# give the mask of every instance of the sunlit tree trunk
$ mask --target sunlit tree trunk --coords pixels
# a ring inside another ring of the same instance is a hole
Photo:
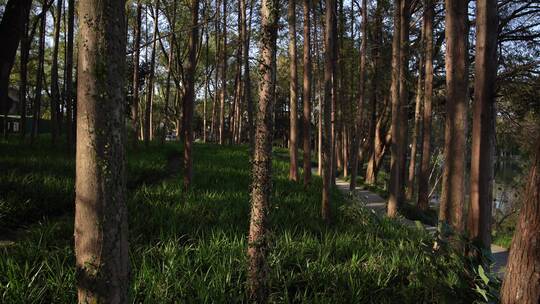
[[[303,48],[303,161],[304,185],[308,185],[311,180],[311,105],[312,99],[311,95],[312,77],[311,46],[311,0],[303,0],[304,23],[303,30],[304,39]]]
[[[536,145],[524,194],[525,199],[522,206],[512,242],[504,279],[501,290],[501,304],[535,304],[540,302],[540,172],[538,171],[540,166],[540,138],[536,138]],[[489,7],[489,9],[496,9],[496,7]]]
[[[425,0],[424,5],[424,14],[425,60],[424,104],[422,122],[423,127],[422,138],[422,145],[420,167],[418,178],[418,196],[417,207],[421,210],[427,210],[429,203],[429,183],[431,151],[431,133],[432,111],[433,81],[433,28],[434,4],[434,0]]]
[[[262,0],[261,13],[260,57],[259,72],[260,77],[259,88],[259,99],[256,126],[256,137],[253,161],[251,196],[251,213],[248,246],[248,293],[250,301],[256,303],[265,303],[268,297],[267,266],[266,258],[268,249],[268,213],[271,191],[272,147],[273,125],[272,115],[276,84],[276,46],[278,22],[279,1],[271,0]]]
[[[195,88],[195,78],[199,29],[198,25],[199,5],[199,0],[191,0],[190,6],[191,14],[191,27],[188,45],[188,59],[186,68],[185,83],[185,89],[183,99],[183,128],[184,134],[183,138],[184,148],[184,190],[188,191],[191,187],[193,172],[193,158],[192,154],[193,136],[193,115]]]
[[[391,84],[391,148],[390,146],[391,154],[389,192],[389,197],[387,211],[388,217],[395,217],[397,214],[399,203],[399,194],[401,185],[400,174],[399,136],[400,120],[400,100],[399,96],[400,72],[400,57],[401,41],[400,37],[401,27],[401,0],[394,0],[394,29],[392,47],[392,61]]]
[[[445,139],[444,153],[445,163],[443,171],[442,190],[439,217],[439,221],[449,224],[455,233],[461,233],[463,229],[463,214],[465,187],[464,183],[465,177],[466,160],[465,156],[466,146],[468,94],[468,72],[467,68],[468,52],[468,42],[462,37],[468,37],[468,31],[467,0],[446,0],[445,32],[446,46],[446,85],[447,89],[446,104]]]
[[[75,240],[76,272],[79,303],[127,303],[129,283],[128,226],[125,188],[124,113],[125,96],[124,91],[126,40],[125,23],[125,0],[87,0],[79,1],[78,12],[80,19],[80,35],[85,38],[79,41],[78,81],[77,98],[78,105],[76,163]]]
[[[332,113],[332,94],[335,93],[333,79],[334,72],[335,68],[334,63],[335,38],[332,31],[335,20],[335,0],[326,0],[325,23],[325,33],[324,37],[325,53],[324,84],[324,101],[322,108],[323,114],[322,155],[322,176],[323,180],[322,201],[322,209],[321,214],[324,221],[329,222],[331,218],[330,209],[330,197],[331,177],[333,164],[332,159],[332,130],[331,125]]]
[[[497,65],[497,46],[498,24],[497,1],[493,0],[478,0],[476,10],[476,45],[475,68],[475,82],[472,129],[471,168],[470,177],[470,203],[468,223],[468,230],[470,238],[480,247],[489,250],[491,243],[491,220],[493,197],[494,164],[495,144],[495,104]]]

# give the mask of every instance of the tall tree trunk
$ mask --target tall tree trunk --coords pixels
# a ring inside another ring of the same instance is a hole
[[[533,157],[525,191],[525,199],[521,208],[519,218],[512,241],[507,267],[501,290],[501,304],[514,304],[523,303],[534,304],[540,302],[540,172],[538,171],[540,166],[540,138],[537,138],[535,151]],[[488,10],[497,8],[486,5]]]
[[[296,35],[296,0],[288,0],[288,16],[289,38],[290,84],[289,83],[290,103],[290,127],[289,150],[290,158],[289,179],[295,181],[299,181],[298,166],[298,146],[297,142],[298,132],[298,118],[297,107],[298,109],[297,86],[298,80],[297,80]]]
[[[21,139],[25,139],[27,130],[26,131],[27,117],[26,115],[27,111],[27,88],[28,66],[30,47],[31,41],[28,36],[29,26],[29,14],[30,10],[28,10],[25,15],[25,21],[23,35],[21,38],[20,59],[20,79],[19,98],[21,106],[20,109],[20,131]]]
[[[417,205],[420,210],[427,210],[429,203],[429,184],[431,149],[431,133],[432,111],[433,79],[433,29],[434,7],[434,0],[425,0],[424,5],[424,14],[425,44],[425,72],[424,95],[424,105],[422,123],[423,125],[421,158],[420,171],[418,177],[418,198]]]
[[[125,23],[125,0],[88,0],[79,2],[78,11],[80,18],[80,35],[86,39],[80,41],[79,48],[78,79],[77,99],[78,103],[76,164],[75,252],[76,258],[78,298],[80,303],[128,303],[129,274],[128,231],[126,198],[124,136],[124,107],[125,99],[124,90],[126,39]]]
[[[39,34],[38,64],[37,70],[35,94],[33,114],[32,132],[31,137],[31,142],[33,143],[38,133],[39,125],[39,120],[41,116],[41,105],[44,71],[45,42],[47,16],[46,11],[49,9],[45,0],[43,0],[42,5],[42,13],[40,21]]]
[[[153,139],[153,101],[154,85],[155,71],[156,49],[158,37],[159,5],[160,0],[156,0],[155,4],[154,13],[154,19],[152,48],[152,52],[150,60],[150,70],[148,78],[147,88],[147,92],[145,109],[144,132],[144,141],[146,146],[148,146],[150,141]]]
[[[323,180],[322,201],[322,209],[321,214],[324,221],[329,222],[331,218],[330,209],[330,190],[332,178],[331,177],[333,164],[332,157],[332,129],[331,125],[332,113],[332,95],[335,94],[335,87],[333,81],[333,77],[335,68],[334,64],[335,38],[332,34],[335,21],[335,0],[326,0],[324,46],[325,44],[325,58],[324,81],[324,101],[322,109],[323,113],[322,156],[322,176]]]
[[[365,98],[365,87],[367,47],[367,0],[362,0],[362,38],[360,54],[360,64],[359,83],[358,92],[357,111],[355,121],[356,130],[353,137],[352,152],[352,166],[349,190],[352,191],[356,189],[356,178],[358,173],[359,163],[358,151],[360,142],[362,138],[362,132]]]
[[[312,99],[311,95],[312,77],[311,46],[311,0],[303,0],[304,23],[303,30],[304,37],[303,52],[303,161],[304,185],[307,186],[311,180],[311,105]]]
[[[449,224],[455,233],[461,233],[463,229],[463,212],[465,187],[464,183],[465,177],[466,160],[465,156],[466,146],[468,93],[468,72],[467,68],[468,52],[468,42],[462,37],[468,37],[467,0],[446,0],[445,32],[446,42],[446,84],[447,90],[445,132],[445,148],[444,152],[445,162],[443,173],[441,202],[440,203],[439,221]]]
[[[473,113],[470,184],[470,201],[468,230],[471,239],[481,248],[489,250],[491,245],[491,221],[493,194],[495,141],[495,98],[496,91],[495,86],[497,71],[497,47],[498,23],[497,0],[479,0],[476,6],[476,34],[475,81]]]
[[[174,42],[175,37],[176,21],[176,11],[177,1],[173,1],[173,7],[172,20],[170,25],[171,29],[171,33],[169,43],[169,50],[167,55],[168,59],[167,76],[166,80],[165,97],[164,117],[165,115],[164,123],[164,127],[162,137],[162,141],[164,141],[168,133],[168,125],[170,114],[170,98],[172,70],[174,66],[174,48],[175,40]],[[206,136],[206,133],[203,134]]]
[[[219,121],[220,125],[219,132],[219,144],[224,144],[226,132],[225,129],[225,105],[227,98],[227,40],[227,0],[222,0],[223,6],[223,19],[222,42],[223,40],[222,46],[220,62],[221,72],[221,80],[220,103],[220,114]]]
[[[203,113],[203,142],[206,143],[207,141],[207,100],[209,93],[209,77],[210,79],[209,70],[209,33],[209,26],[210,25],[206,24],[205,29],[205,77],[204,90]],[[207,18],[206,14],[203,18]]]
[[[212,112],[211,123],[211,138],[214,142],[218,140],[219,133],[218,118],[219,113],[218,105],[220,98],[220,91],[219,87],[220,75],[220,69],[221,61],[220,61],[222,49],[221,48],[221,25],[220,27],[221,19],[221,0],[217,0],[215,10],[216,10],[214,24],[215,22],[215,38],[216,48],[215,59],[214,92],[214,96]]]
[[[51,109],[51,123],[52,127],[51,131],[52,139],[53,144],[55,144],[60,131],[61,120],[60,105],[60,90],[59,86],[58,63],[58,57],[60,41],[61,21],[62,12],[63,4],[64,0],[57,0],[56,14],[55,18],[54,39],[54,43],[52,56],[51,75],[51,103],[50,101]]]
[[[191,12],[191,28],[188,45],[188,60],[186,68],[185,83],[185,88],[183,104],[183,128],[184,134],[183,138],[184,144],[184,190],[188,191],[191,187],[193,171],[192,167],[193,165],[192,147],[193,143],[193,117],[195,82],[196,63],[197,57],[197,49],[199,32],[198,28],[199,0],[191,0],[190,6]]]
[[[66,94],[65,92],[66,100],[66,135],[67,145],[70,150],[74,145],[74,130],[75,126],[74,121],[75,104],[73,100],[73,65],[74,43],[74,24],[75,0],[68,0],[68,14],[67,37],[66,56],[65,60],[66,77],[65,82]]]
[[[5,6],[2,18],[0,22],[0,40],[3,44],[0,50],[0,115],[7,115],[8,112],[11,105],[8,99],[8,92],[10,75],[15,59],[19,43],[25,32],[25,24],[28,20],[29,13],[31,8],[32,0],[9,0]],[[4,118],[4,131],[7,136],[7,120]]]
[[[271,0],[262,0],[261,11],[261,23],[260,50],[261,62],[259,66],[259,74],[261,78],[259,84],[259,98],[256,128],[256,137],[253,161],[251,200],[251,213],[248,246],[248,290],[250,301],[257,303],[265,303],[268,295],[266,254],[268,250],[268,220],[267,215],[269,207],[271,190],[272,144],[273,129],[272,116],[276,85],[275,81],[276,67],[275,63],[278,22],[279,1]]]
[[[336,136],[336,127],[338,92],[337,61],[339,54],[339,50],[336,41],[338,35],[337,26],[337,1],[333,0],[332,15],[333,13],[331,27],[326,28],[326,34],[330,36],[332,50],[331,65],[331,91],[330,126],[331,124],[330,133],[330,164],[331,162],[330,181],[331,185],[335,185],[337,167],[336,144],[337,141]]]
[[[399,176],[398,206],[401,206],[405,200],[405,185],[407,176],[406,171],[407,150],[408,126],[409,91],[409,84],[408,80],[409,76],[409,72],[408,68],[409,64],[409,41],[410,7],[412,0],[401,0],[401,12],[400,41],[400,52],[399,93],[400,104],[399,111],[399,116],[400,122],[397,143],[398,141],[399,170],[400,178]]]
[[[416,173],[416,165],[417,163],[416,158],[419,135],[420,135],[421,114],[422,102],[423,98],[422,93],[423,93],[422,80],[423,57],[420,53],[418,61],[419,65],[416,90],[415,111],[413,130],[412,134],[411,149],[411,153],[408,171],[406,198],[409,201],[413,199],[414,193],[414,185]],[[424,30],[422,28],[421,40],[424,41],[423,34]]]
[[[253,152],[255,143],[255,135],[253,105],[253,101],[251,95],[251,83],[249,63],[249,35],[247,27],[247,11],[246,0],[240,0],[241,10],[241,20],[242,24],[241,33],[244,45],[242,50],[243,52],[242,56],[244,73],[243,78],[244,83],[243,88],[244,92],[243,93],[244,102],[247,106],[248,124],[248,132],[250,147],[251,152]]]
[[[405,0],[394,0],[394,30],[392,44],[392,62],[391,85],[391,149],[391,154],[389,190],[389,197],[387,211],[388,217],[396,217],[399,205],[399,194],[401,186],[400,173],[399,137],[400,119],[400,100],[399,91],[401,64],[400,56],[401,42],[400,36],[401,30],[401,2]]]

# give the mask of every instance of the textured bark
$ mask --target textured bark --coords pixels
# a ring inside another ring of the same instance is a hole
[[[391,85],[391,158],[390,169],[389,194],[387,213],[389,217],[395,217],[397,214],[399,203],[399,194],[401,185],[400,172],[399,137],[400,119],[400,100],[399,96],[400,72],[400,50],[401,41],[400,37],[401,27],[401,11],[400,9],[402,0],[394,0],[394,31],[392,45],[392,62]]]
[[[133,135],[132,133],[134,143],[138,142],[139,136],[139,116],[138,112],[139,106],[139,93],[140,81],[139,70],[140,52],[141,30],[142,11],[142,7],[141,0],[137,1],[136,17],[136,21],[134,33],[134,43],[133,50],[134,48],[133,67],[133,97],[131,105],[131,124]]]
[[[495,141],[495,99],[496,90],[495,86],[497,71],[497,46],[498,24],[497,1],[493,0],[477,0],[476,24],[475,84],[472,129],[471,167],[470,178],[470,203],[468,223],[468,230],[470,238],[480,247],[489,250],[491,245],[491,221],[493,194]]]
[[[349,188],[352,192],[356,187],[356,179],[359,167],[359,157],[358,152],[359,146],[362,136],[362,131],[365,101],[365,82],[366,74],[367,40],[367,33],[368,31],[367,26],[368,22],[367,17],[367,0],[362,0],[362,39],[360,53],[360,65],[358,94],[357,107],[355,121],[355,133],[353,137],[352,152],[352,167]]]
[[[225,128],[225,104],[227,97],[227,0],[222,0],[223,6],[223,19],[222,40],[222,47],[220,59],[220,63],[221,73],[220,72],[221,80],[220,101],[219,124],[220,124],[219,131],[219,144],[224,144],[225,136],[226,133]]]
[[[25,32],[25,23],[28,19],[32,1],[30,0],[9,0],[5,6],[4,11],[0,25],[0,40],[3,44],[0,50],[0,115],[6,115],[11,105],[8,101],[8,91],[10,74],[15,60],[15,58],[19,43]],[[6,132],[7,128],[3,128]]]
[[[59,80],[58,71],[58,57],[60,40],[61,20],[63,4],[63,0],[57,0],[54,33],[54,41],[52,57],[51,70],[51,99],[50,103],[51,109],[51,133],[52,143],[55,144],[60,131],[61,120],[60,103],[61,103],[60,96]]]
[[[34,102],[32,128],[31,139],[32,143],[33,143],[38,133],[39,125],[39,120],[41,116],[41,104],[43,84],[44,72],[45,41],[46,29],[47,16],[46,12],[48,8],[46,1],[42,1],[42,15],[40,20],[39,33],[38,61],[35,95]]]
[[[153,29],[152,52],[150,60],[150,70],[148,78],[147,88],[146,95],[145,113],[144,126],[144,143],[148,146],[150,141],[153,140],[153,99],[154,89],[155,67],[156,56],[158,36],[159,12],[159,7],[160,1],[156,0],[155,4],[154,13],[154,22]]]
[[[311,0],[303,0],[304,23],[303,30],[304,37],[303,52],[303,163],[304,183],[307,187],[311,180],[311,105],[312,99],[311,95],[312,77],[311,46]]]
[[[466,163],[465,153],[466,149],[467,117],[468,91],[468,72],[467,68],[468,52],[468,45],[467,40],[462,38],[468,36],[467,0],[446,0],[445,32],[446,46],[446,84],[447,90],[445,132],[445,148],[444,152],[445,162],[443,173],[441,202],[440,203],[439,221],[449,224],[455,233],[461,233],[463,229],[463,213],[465,186],[464,184]]]
[[[197,51],[199,31],[198,23],[199,7],[199,0],[191,0],[190,6],[191,14],[191,29],[188,44],[188,59],[186,67],[185,84],[185,89],[183,99],[183,119],[182,121],[184,125],[183,129],[184,155],[184,175],[183,182],[185,191],[189,190],[191,187],[193,172],[193,158],[192,154],[193,136],[193,117],[195,82],[195,76],[197,60]]]
[[[288,0],[288,18],[289,40],[289,61],[290,81],[289,85],[290,127],[289,150],[290,158],[289,175],[289,179],[295,181],[299,181],[298,166],[298,145],[297,141],[298,135],[298,115],[297,111],[298,107],[298,99],[297,94],[298,90],[297,69],[297,60],[296,56],[297,51],[296,42],[296,0]]]
[[[535,304],[540,303],[540,172],[538,171],[540,166],[540,138],[536,139],[537,146],[532,161],[527,184],[525,191],[525,199],[522,205],[518,222],[512,242],[505,276],[501,290],[501,304]]]
[[[330,197],[331,177],[333,164],[332,157],[332,130],[331,125],[332,113],[332,95],[335,93],[333,80],[334,70],[334,49],[335,39],[332,33],[333,24],[335,23],[335,0],[326,0],[325,23],[325,33],[324,37],[325,55],[324,78],[324,99],[322,108],[323,114],[322,131],[322,177],[323,181],[322,200],[322,207],[321,214],[324,221],[329,222],[331,218],[330,209]]]
[[[79,2],[78,11],[80,23],[80,33],[79,52],[77,90],[78,113],[77,118],[75,237],[76,272],[79,303],[128,303],[129,270],[127,212],[125,192],[124,111],[125,96],[124,91],[126,37],[124,21],[125,9],[123,0],[89,0]]]
[[[259,68],[260,81],[259,86],[259,99],[256,126],[256,137],[253,161],[251,200],[251,210],[248,246],[248,290],[250,301],[257,303],[266,303],[268,294],[266,257],[268,249],[268,214],[271,190],[272,146],[273,122],[272,117],[275,94],[276,64],[275,64],[279,1],[271,0],[262,0],[261,11],[260,61]]]
[[[425,58],[425,72],[424,95],[424,105],[422,121],[423,128],[422,137],[422,143],[420,167],[420,171],[418,175],[418,196],[417,207],[421,210],[427,210],[429,205],[429,184],[431,149],[431,133],[432,111],[433,81],[433,30],[434,4],[433,0],[425,0],[424,7],[425,7],[424,16]]]
[[[74,130],[75,126],[74,121],[75,104],[73,100],[73,64],[74,42],[74,24],[75,0],[68,0],[68,11],[67,40],[65,64],[66,73],[65,71],[66,79],[65,78],[66,113],[66,137],[68,148],[71,149],[74,145],[74,136],[75,132]]]

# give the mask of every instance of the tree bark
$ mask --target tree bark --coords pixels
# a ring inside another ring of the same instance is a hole
[[[135,36],[133,50],[134,48],[133,69],[133,97],[131,105],[131,124],[133,135],[132,141],[137,144],[139,137],[139,116],[138,112],[139,106],[139,98],[140,78],[139,73],[140,65],[139,67],[140,55],[141,27],[142,13],[142,7],[141,0],[137,1],[136,17],[136,21],[134,37]]]
[[[312,77],[311,46],[311,0],[303,0],[304,23],[303,30],[304,37],[303,52],[303,159],[304,185],[307,186],[311,180],[311,105],[312,99],[311,95]]]
[[[322,176],[323,180],[322,201],[322,208],[321,212],[322,218],[325,222],[329,222],[331,218],[330,207],[330,190],[333,170],[332,151],[333,147],[332,140],[332,129],[331,125],[332,113],[332,97],[335,92],[335,87],[333,81],[333,77],[335,68],[334,64],[335,38],[332,34],[335,21],[335,0],[326,0],[324,45],[325,49],[324,87],[324,101],[322,109],[323,113],[322,156]]]
[[[217,0],[215,10],[215,37],[216,49],[215,58],[214,91],[214,97],[212,110],[211,123],[211,131],[210,133],[212,141],[216,142],[219,137],[219,132],[218,118],[219,112],[218,105],[220,97],[219,80],[220,82],[220,69],[221,61],[220,63],[221,53],[221,28],[220,24],[221,22],[220,17],[221,13],[221,0]]]
[[[272,147],[273,125],[272,121],[273,105],[275,97],[276,79],[276,42],[277,38],[279,1],[271,0],[262,0],[261,11],[261,20],[260,53],[261,59],[259,67],[259,74],[261,78],[259,84],[259,98],[256,128],[256,136],[252,174],[253,178],[251,190],[251,212],[248,245],[248,293],[251,302],[260,303],[266,303],[268,295],[266,254],[268,250],[268,220],[267,215],[269,207],[271,191]]]
[[[401,64],[400,56],[401,42],[400,36],[401,30],[401,0],[394,0],[394,31],[392,43],[392,62],[391,85],[391,157],[390,170],[389,195],[387,213],[389,217],[396,217],[399,205],[399,194],[401,185],[400,172],[399,138],[400,118],[400,100],[399,92]]]
[[[518,222],[512,242],[505,276],[501,290],[501,304],[535,304],[540,302],[540,172],[538,172],[540,165],[540,138],[537,138],[535,151],[533,157],[527,183],[525,190],[525,200],[521,208]],[[488,9],[496,9],[496,7],[491,7]]]
[[[60,90],[59,86],[58,65],[58,56],[60,40],[61,20],[63,4],[63,0],[57,0],[56,15],[54,33],[54,43],[52,56],[51,75],[51,100],[50,104],[51,108],[51,126],[52,124],[51,135],[52,143],[55,144],[60,131],[61,120],[60,103]]]
[[[454,232],[460,234],[463,230],[463,214],[465,185],[464,185],[466,162],[465,154],[466,148],[467,118],[468,90],[468,72],[467,68],[468,52],[468,42],[462,37],[468,37],[467,0],[446,0],[445,32],[446,46],[446,82],[447,90],[445,132],[445,148],[444,152],[445,162],[443,173],[441,202],[440,203],[439,221],[450,225]]]
[[[248,125],[247,125],[251,155],[253,154],[255,142],[255,135],[253,106],[253,102],[251,94],[251,82],[249,62],[249,35],[247,26],[247,11],[246,0],[240,0],[241,10],[241,20],[242,24],[241,33],[244,45],[242,50],[243,52],[242,56],[244,73],[243,78],[243,93],[244,103],[247,107],[247,119]]]
[[[400,105],[399,110],[399,117],[400,121],[397,142],[398,142],[399,172],[400,175],[398,189],[398,206],[401,206],[405,201],[405,185],[407,176],[406,171],[408,132],[408,118],[409,96],[409,84],[408,80],[409,76],[409,44],[410,18],[411,14],[410,12],[412,0],[401,0],[401,8],[400,45],[400,52],[399,93],[399,100]]]
[[[185,81],[185,88],[183,104],[183,128],[184,134],[183,138],[184,144],[184,191],[188,191],[191,187],[193,172],[193,158],[192,154],[193,136],[193,117],[195,82],[195,78],[199,30],[198,31],[199,0],[191,0],[190,6],[191,12],[191,29],[188,44],[188,60],[186,68]]]
[[[360,53],[360,62],[359,85],[358,92],[357,111],[355,121],[356,130],[353,137],[352,152],[352,164],[351,177],[349,186],[349,190],[352,191],[356,189],[356,178],[358,173],[359,161],[358,151],[361,138],[362,131],[365,100],[365,82],[366,74],[367,40],[367,0],[362,0],[362,39]]]
[[[25,19],[23,35],[21,38],[20,59],[20,79],[19,98],[21,106],[20,109],[20,133],[22,141],[26,136],[26,127],[27,99],[27,88],[28,66],[30,47],[31,41],[28,36],[29,24],[29,16],[30,10],[27,10],[24,16]]]
[[[434,4],[434,0],[425,0],[424,7],[424,14],[425,60],[424,106],[422,121],[423,128],[422,137],[422,143],[420,171],[418,177],[418,196],[417,207],[424,211],[428,209],[429,205],[429,185],[431,149],[432,100],[433,92],[433,30]]]
[[[125,94],[124,89],[126,40],[125,25],[125,0],[88,0],[79,2],[78,11],[80,18],[80,36],[86,38],[80,40],[79,49],[77,102],[78,100],[76,166],[75,250],[77,271],[77,283],[79,303],[128,303],[129,271],[127,212],[125,189],[124,113]]]
[[[497,1],[493,0],[477,0],[476,24],[475,84],[472,129],[471,165],[470,180],[470,203],[468,223],[468,230],[470,238],[481,248],[490,250],[491,242],[491,220],[493,196],[494,163],[495,145],[495,110],[497,63],[497,50],[498,22]]]
[[[289,152],[290,156],[289,175],[289,179],[295,181],[295,182],[299,180],[298,167],[298,146],[297,142],[298,132],[298,115],[297,110],[298,106],[297,87],[298,79],[297,81],[296,35],[296,0],[288,0],[288,18],[289,40],[289,66],[290,76],[289,89],[290,113],[289,111],[290,125]]]

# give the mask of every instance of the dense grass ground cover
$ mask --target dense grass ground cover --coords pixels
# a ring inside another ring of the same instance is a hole
[[[268,259],[271,302],[280,303],[302,302],[307,303],[469,303],[483,300],[475,285],[485,288],[485,283],[468,265],[467,260],[458,256],[444,245],[438,250],[433,250],[433,238],[423,231],[404,227],[389,220],[378,218],[364,209],[349,202],[335,190],[332,194],[333,223],[328,227],[319,218],[321,180],[315,176],[313,184],[306,189],[287,180],[288,168],[287,161],[280,156],[275,158],[271,213],[271,248]],[[232,303],[245,301],[246,240],[249,218],[249,165],[246,147],[229,147],[195,144],[194,190],[188,193],[182,193],[180,172],[174,166],[182,148],[177,142],[128,151],[128,176],[131,273],[131,294],[133,303]],[[74,164],[73,155],[43,143],[32,147],[9,142],[2,142],[0,160],[0,226],[4,235],[15,240],[14,244],[0,247],[0,303],[74,303],[76,298],[73,247],[73,190]]]

